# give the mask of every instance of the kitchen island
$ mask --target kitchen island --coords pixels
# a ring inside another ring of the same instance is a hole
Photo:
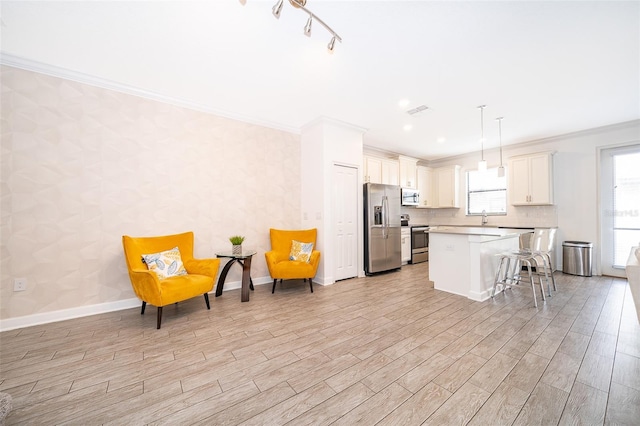
[[[521,229],[482,227],[439,226],[429,228],[429,279],[434,282],[434,288],[440,290],[464,296],[475,301],[484,301],[490,297],[497,268],[500,260],[496,255],[502,252],[519,248],[520,235],[524,233],[531,233],[532,229]]]

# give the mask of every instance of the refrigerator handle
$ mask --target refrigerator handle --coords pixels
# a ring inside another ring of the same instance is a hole
[[[388,198],[385,194],[385,196],[383,196],[383,209],[384,213],[383,220],[383,238],[387,239],[388,237],[389,217],[388,219],[389,212],[388,207],[389,209],[388,202]]]

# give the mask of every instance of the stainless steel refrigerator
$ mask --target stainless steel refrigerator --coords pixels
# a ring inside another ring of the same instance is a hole
[[[364,237],[365,252],[364,263],[365,272],[368,276],[374,273],[401,268],[401,225],[400,221],[401,197],[401,190],[400,186],[366,183],[364,187],[365,232]]]

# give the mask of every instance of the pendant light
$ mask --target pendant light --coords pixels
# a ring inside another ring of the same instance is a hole
[[[504,177],[505,175],[505,168],[503,164],[502,146],[501,135],[501,122],[503,119],[503,117],[498,117],[496,120],[498,121],[499,127],[499,137],[500,157],[500,165],[498,168],[498,177]]]
[[[483,117],[483,111],[486,106],[487,105],[482,105],[477,107],[480,109],[481,121],[481,140],[480,138],[481,146],[481,161],[478,162],[478,171],[482,172],[486,172],[487,170],[487,163],[485,159],[484,161],[484,140]]]

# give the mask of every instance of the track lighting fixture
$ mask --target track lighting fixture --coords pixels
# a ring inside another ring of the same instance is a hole
[[[485,159],[484,161],[484,141],[483,118],[483,111],[486,106],[487,105],[482,105],[477,107],[480,109],[481,121],[481,140],[480,138],[481,146],[481,161],[478,162],[478,171],[483,172],[487,171],[487,163]]]
[[[304,33],[307,37],[311,37],[312,24],[314,20],[324,27],[330,34],[331,38],[327,46],[329,52],[333,52],[336,40],[342,42],[341,37],[330,27],[316,15],[308,9],[306,7],[307,0],[288,0],[292,6],[305,12],[310,15],[304,28]],[[278,0],[272,8],[272,13],[275,18],[279,19],[282,11],[284,0]],[[247,0],[239,0],[241,4],[245,4]]]

